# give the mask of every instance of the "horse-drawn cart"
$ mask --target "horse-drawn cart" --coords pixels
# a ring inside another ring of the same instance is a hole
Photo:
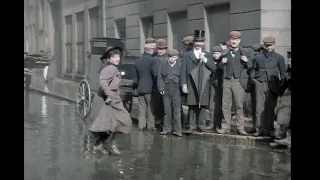
[[[91,53],[89,54],[90,58],[88,73],[87,78],[82,80],[79,85],[78,93],[77,98],[77,109],[79,114],[82,118],[86,119],[91,110],[91,102],[93,98],[97,93],[99,89],[99,73],[102,67],[100,58],[104,53],[107,47],[111,46],[115,46],[120,47],[122,51],[120,63],[117,67],[121,75],[122,80],[121,81],[120,94],[125,108],[130,112],[132,108],[133,100],[133,95],[132,91],[133,89],[134,83],[133,79],[135,71],[133,64],[129,62],[133,62],[139,57],[132,57],[124,55],[127,51],[125,49],[125,42],[123,39],[109,38],[93,38],[91,42]]]

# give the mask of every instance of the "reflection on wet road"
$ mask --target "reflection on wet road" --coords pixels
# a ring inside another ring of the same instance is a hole
[[[122,156],[107,156],[101,157],[91,153],[93,138],[87,130],[81,118],[76,116],[75,104],[32,92],[25,92],[24,105],[25,109],[24,116],[24,176],[26,180],[96,180],[100,179],[109,180],[220,180],[275,180],[286,179],[290,174],[291,157],[282,153],[273,152],[269,147],[249,148],[219,144],[215,144],[207,140],[203,141],[188,137],[160,136],[159,133],[141,132],[134,129],[130,135],[122,135],[117,142],[119,148],[122,152]]]

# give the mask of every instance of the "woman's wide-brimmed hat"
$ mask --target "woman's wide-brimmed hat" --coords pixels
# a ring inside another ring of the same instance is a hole
[[[120,47],[114,46],[108,46],[106,49],[106,50],[102,56],[101,55],[100,60],[106,59],[107,56],[109,52],[115,49],[117,49],[121,52],[124,50]]]

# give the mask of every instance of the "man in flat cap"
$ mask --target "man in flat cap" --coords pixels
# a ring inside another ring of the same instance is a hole
[[[166,61],[167,61],[168,58],[166,53],[167,51],[168,46],[167,45],[167,41],[164,39],[157,39],[156,42],[156,55],[154,56],[155,62],[153,69],[154,83],[157,84],[157,80],[158,70],[163,62]],[[163,122],[164,114],[164,110],[162,98],[158,89],[157,90],[157,86],[155,86],[154,92],[152,96],[152,103],[155,107],[155,116],[156,124],[162,124]]]
[[[228,52],[230,48],[230,42],[228,41],[224,41],[220,43],[220,47],[222,48],[222,53],[223,55],[227,53],[228,53]]]
[[[151,43],[155,43],[157,41],[155,39],[150,37],[151,38],[147,38],[145,41],[145,44]]]
[[[205,124],[207,116],[207,112],[206,109],[209,105],[210,89],[210,84],[209,82],[211,73],[215,71],[216,67],[212,60],[212,54],[204,51],[203,52],[204,40],[205,42],[204,35],[205,31],[199,30],[195,30],[194,39],[194,46],[193,50],[185,53],[182,61],[180,81],[182,88],[183,93],[187,94],[187,105],[189,106],[188,119],[190,126],[186,133],[190,133],[194,132],[197,128],[201,131],[206,131],[206,127]]]
[[[180,60],[184,59],[183,58],[183,55],[187,52],[191,51],[193,48],[193,43],[194,37],[191,35],[190,35],[183,38],[182,42],[184,46],[184,48],[180,54]],[[187,96],[187,95],[183,93],[181,93],[182,98],[181,101],[181,105],[182,103],[183,107],[181,107],[181,118],[182,126],[187,129],[189,128],[189,122],[187,121],[187,117],[184,112],[183,110],[185,109],[188,110],[186,102]]]
[[[281,90],[281,82],[284,78],[286,73],[286,68],[285,64],[284,57],[274,51],[275,45],[275,38],[270,36],[263,38],[264,51],[262,53],[258,53],[252,60],[252,64],[249,70],[253,71],[253,80],[255,89],[256,97],[256,118],[255,116],[256,121],[254,125],[256,131],[253,136],[264,136],[262,135],[274,136],[274,113],[277,102],[278,95]]]
[[[248,135],[244,129],[244,120],[243,105],[245,93],[248,89],[248,83],[247,64],[251,58],[251,54],[240,46],[241,38],[241,33],[237,31],[230,31],[230,49],[227,54],[225,54],[221,61],[222,66],[224,70],[223,77],[223,96],[222,108],[224,120],[223,120],[221,129],[217,129],[217,132],[223,134],[230,132],[231,114],[232,104],[234,100],[236,109],[236,127],[239,135]]]
[[[263,51],[263,45],[262,45],[259,43],[260,44],[256,44],[252,45],[252,49],[254,53],[254,55],[256,55],[261,52]]]
[[[176,49],[172,49],[167,52],[168,57],[168,61],[162,61],[159,69],[157,79],[157,86],[159,91],[162,96],[164,108],[164,118],[163,129],[160,135],[165,135],[172,132],[172,124],[174,125],[174,129],[173,134],[182,137],[181,120],[181,91],[179,82],[180,80],[180,73],[181,61],[177,61],[179,57],[179,53]]]
[[[212,48],[213,56],[213,60],[212,58],[213,63],[217,66],[215,73],[212,73],[210,79],[211,85],[210,102],[209,106],[210,116],[210,121],[209,126],[205,129],[209,130],[213,129],[214,131],[216,128],[220,129],[223,115],[222,114],[222,81],[223,69],[222,69],[220,64],[221,62],[223,49],[219,46],[215,46]]]
[[[193,41],[194,37],[190,35],[185,37],[184,37],[182,41],[183,44],[185,49],[181,51],[183,52],[181,54],[180,57],[182,58],[184,52],[187,52],[193,49]]]
[[[151,43],[147,43],[144,47],[144,53],[136,63],[135,65],[136,73],[134,79],[135,84],[137,85],[137,89],[139,104],[139,113],[138,117],[139,125],[139,130],[143,130],[147,128],[149,130],[155,130],[155,126],[153,110],[151,104],[151,94],[153,93],[154,89],[154,81],[152,73],[152,69],[155,63],[155,61],[152,56],[152,53],[153,55],[155,49],[155,45]]]

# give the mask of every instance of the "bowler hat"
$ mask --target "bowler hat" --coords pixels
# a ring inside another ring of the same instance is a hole
[[[108,46],[106,49],[106,50],[102,56],[101,55],[100,60],[106,59],[107,55],[108,57],[109,52],[115,49],[117,49],[121,52],[122,52],[122,48],[121,47],[113,46]]]
[[[194,30],[194,41],[201,42],[205,41],[205,37],[204,39],[205,35],[205,31],[203,30]]]
[[[156,44],[157,48],[162,49],[164,49],[168,47],[167,44],[166,40],[164,39],[158,39],[157,41],[156,39]]]

